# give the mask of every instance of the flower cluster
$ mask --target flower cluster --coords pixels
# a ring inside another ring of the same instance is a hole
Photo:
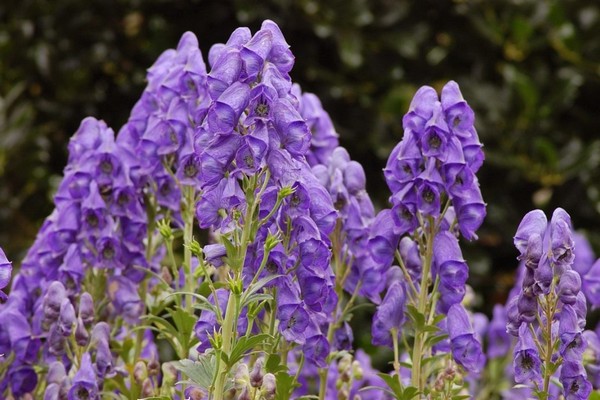
[[[55,211],[46,219],[6,293],[13,267],[0,249],[0,399],[99,399],[106,396],[133,399],[287,399],[318,395],[319,399],[459,398],[492,396],[553,398],[584,399],[600,384],[600,331],[585,330],[587,305],[600,306],[599,263],[584,238],[573,233],[568,213],[558,208],[549,223],[540,209],[527,214],[517,230],[514,243],[520,252],[517,282],[506,305],[495,305],[492,321],[470,310],[469,268],[460,248],[460,237],[473,240],[487,212],[476,175],[485,157],[474,126],[474,114],[453,80],[438,93],[428,85],[418,90],[403,121],[404,137],[392,153],[383,172],[391,192],[391,208],[377,212],[366,189],[365,171],[340,144],[331,119],[316,96],[302,91],[289,77],[295,59],[277,24],[266,20],[254,34],[247,28],[236,29],[226,43],[213,45],[205,63],[195,35],[185,32],[176,48],[165,51],[148,71],[147,85],[118,136],[101,120],[85,118],[69,144],[69,161],[54,199]],[[375,305],[370,330],[373,345],[393,348],[393,373],[377,373],[366,353],[356,347],[350,321],[357,306]]]
[[[589,396],[591,389],[583,364],[583,355],[586,345],[583,333],[587,308],[585,296],[581,290],[581,279],[579,273],[572,268],[575,255],[570,216],[562,209],[558,207],[554,212],[549,223],[542,210],[534,210],[526,215],[519,226],[514,239],[515,245],[520,253],[519,259],[524,263],[525,269],[519,294],[513,298],[507,306],[507,332],[519,338],[514,351],[514,370],[516,382],[521,383],[533,384],[534,390],[548,393],[551,376],[557,374],[563,386],[565,397],[583,399]]]
[[[426,86],[419,89],[412,100],[408,113],[403,117],[404,135],[402,141],[393,149],[383,173],[392,192],[390,200],[393,206],[392,211],[396,234],[411,233],[420,226],[419,218],[439,217],[447,203],[453,207],[461,234],[469,240],[476,238],[475,231],[480,227],[486,213],[476,174],[482,164],[484,157],[474,124],[474,113],[463,97],[456,82],[451,81],[443,87],[440,99],[433,88]]]

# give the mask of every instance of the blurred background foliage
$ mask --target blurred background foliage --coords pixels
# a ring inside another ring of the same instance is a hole
[[[488,205],[488,218],[480,231],[480,240],[467,246],[466,257],[471,266],[471,279],[480,309],[489,311],[495,302],[504,302],[516,264],[512,238],[521,217],[534,207],[550,212],[560,205],[572,215],[575,227],[585,232],[600,253],[600,9],[599,3],[582,0],[430,0],[412,1],[390,0],[232,0],[224,1],[144,0],[19,0],[0,3],[0,244],[17,265],[44,219],[52,211],[52,195],[66,162],[66,143],[86,115],[101,118],[118,131],[144,87],[145,71],[164,49],[175,47],[181,34],[189,29],[197,35],[205,58],[212,43],[225,42],[233,29],[243,24],[255,31],[266,17],[278,22],[297,59],[291,76],[306,90],[318,94],[335,123],[342,143],[367,170],[369,190],[379,208],[386,206],[388,191],[381,172],[390,150],[402,137],[401,119],[416,89],[426,83],[439,89],[449,79],[457,80],[476,114],[476,123],[488,158],[480,173],[481,188]]]

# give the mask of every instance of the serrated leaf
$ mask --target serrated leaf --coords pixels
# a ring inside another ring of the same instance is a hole
[[[204,389],[208,390],[212,384],[214,376],[216,372],[216,361],[214,356],[200,356],[199,361],[194,361],[186,359],[182,360],[173,364],[175,368],[183,373],[195,384]]]

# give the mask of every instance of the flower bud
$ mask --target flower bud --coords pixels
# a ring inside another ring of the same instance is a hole
[[[352,370],[353,378],[356,380],[362,380],[364,375],[364,372],[358,360],[354,360],[352,364]]]
[[[48,288],[48,289],[44,298],[43,308],[44,314],[44,319],[47,324],[55,322],[58,318],[60,314],[60,309],[62,302],[66,297],[66,291],[62,283],[58,281],[53,281]]]
[[[160,366],[158,360],[154,359],[150,360],[147,366],[148,370],[148,375],[151,377],[156,376],[159,374],[160,370]]]
[[[161,270],[161,277],[166,283],[166,284],[170,286],[172,284],[173,280],[172,274],[166,266],[163,266]]]
[[[48,336],[49,353],[56,356],[62,356],[65,351],[65,340],[57,326],[53,325]]]
[[[251,372],[250,373],[249,378],[250,376],[250,382],[251,386],[256,388],[260,387],[263,383],[263,374],[262,370],[263,364],[263,360],[259,358],[255,363]]]
[[[79,302],[79,316],[82,320],[85,326],[88,327],[93,323],[94,319],[94,305],[92,297],[88,292],[84,292],[80,297]]]
[[[137,361],[134,367],[134,373],[133,371],[134,380],[138,383],[140,383],[145,380],[148,376],[148,370],[145,362],[141,360],[140,360],[138,361]]]
[[[89,342],[89,334],[86,328],[82,319],[83,318],[78,318],[77,320],[77,324],[75,332],[75,340],[78,345],[82,347],[86,346]]]
[[[571,305],[575,304],[577,299],[577,295],[581,288],[581,279],[579,273],[573,270],[567,270],[561,275],[558,287],[558,295],[561,301],[565,304]]]
[[[58,324],[59,328],[63,336],[67,337],[71,335],[73,327],[76,321],[75,311],[73,306],[68,298],[64,298],[61,304],[60,313]]]
[[[173,365],[172,363],[168,362],[167,363],[163,363],[161,370],[162,370],[163,380],[162,386],[164,387],[167,386],[172,385],[176,382],[177,378],[177,370]]]
[[[239,389],[245,386],[250,382],[250,378],[247,364],[243,363],[238,364],[238,365],[236,369],[235,376],[235,387]]]
[[[44,395],[43,400],[60,400],[60,385],[57,383],[50,383],[46,388]]]
[[[276,390],[276,378],[272,373],[268,373],[263,376],[263,380],[261,388],[261,392],[262,392],[266,400],[272,400],[275,398]]]
[[[63,363],[59,361],[55,361],[50,365],[47,373],[46,380],[48,384],[53,384],[51,383],[59,384],[63,381],[66,376],[66,372],[65,367]]]
[[[253,398],[250,396],[250,392],[247,385],[244,387],[243,387],[239,395],[238,400],[250,400]]]
[[[142,388],[141,393],[143,397],[150,397],[154,395],[154,387],[152,381],[148,378],[146,378],[142,383]]]
[[[203,392],[200,388],[192,386],[193,387],[189,387],[186,391],[186,399],[193,400],[201,400],[205,397]]]

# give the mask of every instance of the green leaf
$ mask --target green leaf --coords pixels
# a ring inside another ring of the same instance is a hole
[[[286,366],[281,364],[281,357],[277,354],[270,354],[267,359],[266,363],[265,364],[265,369],[267,373],[271,373],[275,374],[281,371],[287,371],[287,367]]]
[[[448,337],[448,334],[443,333],[438,335],[428,337],[425,342],[425,345],[428,347],[432,347],[436,344],[442,341]]]
[[[259,335],[244,336],[239,339],[232,350],[228,358],[229,358],[227,364],[231,367],[241,359],[250,350],[256,347],[265,341],[273,338],[268,334],[257,334]]]
[[[195,384],[202,388],[208,390],[212,384],[214,376],[216,372],[216,360],[214,356],[210,355],[203,355],[205,356],[200,356],[198,361],[194,361],[186,359],[174,363],[175,368],[183,373]]]
[[[402,395],[401,399],[404,400],[410,400],[417,396],[419,393],[419,392],[418,388],[411,386],[407,387],[406,387]]]
[[[195,304],[195,308],[206,309],[207,309],[211,311],[215,314],[217,314],[216,309],[216,307],[204,296],[196,293],[179,291],[180,292],[175,292],[169,295],[170,296],[181,295],[188,295],[192,296],[198,300],[200,300],[199,301],[198,305],[202,305],[201,307],[199,306],[197,308]]]
[[[452,400],[465,400],[471,398],[471,396],[469,395],[456,395],[451,397]]]
[[[418,309],[412,305],[407,305],[407,312],[412,320],[415,326],[415,330],[422,331],[426,320],[424,314],[418,311]]]
[[[249,296],[242,302],[241,306],[242,308],[254,302],[267,301],[273,300],[273,296],[269,294],[265,293],[256,293],[250,296]]]
[[[276,374],[276,400],[289,400],[292,392],[298,385],[295,381],[295,377],[289,375],[287,371],[281,371]]]
[[[395,398],[399,399],[402,398],[403,392],[402,388],[398,379],[397,376],[391,376],[387,374],[383,373],[377,373],[377,375],[383,379],[392,392],[394,394]]]

